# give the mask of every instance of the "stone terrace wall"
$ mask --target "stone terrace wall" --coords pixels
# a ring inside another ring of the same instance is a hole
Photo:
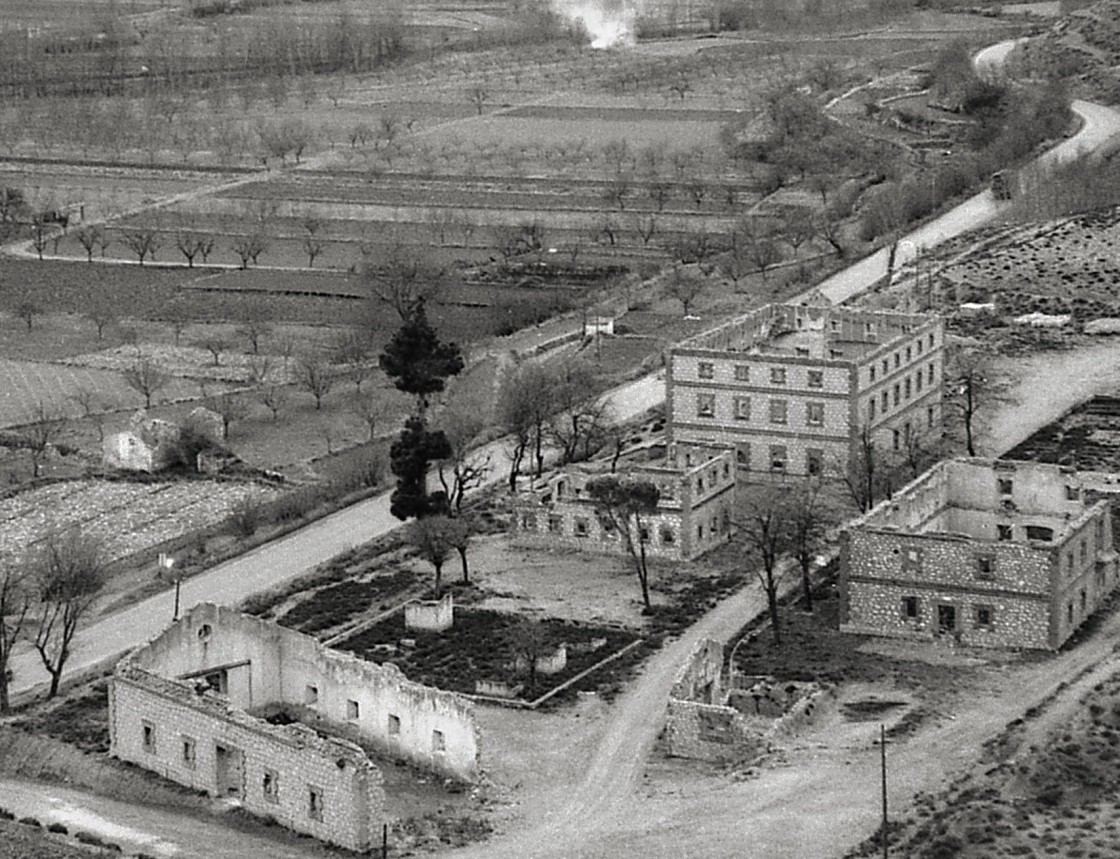
[[[127,665],[114,678],[110,688],[109,723],[112,755],[214,796],[236,795],[250,812],[273,819],[297,831],[359,852],[370,848],[385,814],[381,773],[358,747],[341,740],[319,738],[312,729],[299,725],[277,727],[249,717],[212,692],[197,694],[190,688]],[[236,753],[240,764],[222,780],[219,775],[218,744]],[[321,813],[312,813],[312,791],[319,793]]]

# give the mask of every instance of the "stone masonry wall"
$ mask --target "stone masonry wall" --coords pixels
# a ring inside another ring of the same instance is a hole
[[[378,665],[323,646],[313,638],[223,607],[201,603],[147,646],[129,657],[136,666],[171,679],[223,665],[242,665],[228,672],[230,704],[246,710],[277,702],[307,707],[322,719],[349,727],[361,739],[391,756],[404,758],[413,764],[459,780],[472,781],[479,775],[478,740],[472,703],[461,696],[409,681],[394,665]]]
[[[344,741],[321,738],[304,725],[273,726],[247,716],[213,693],[196,694],[192,689],[131,667],[115,675],[110,688],[111,755],[155,772],[175,782],[218,796],[236,796],[247,810],[319,839],[356,851],[369,850],[385,816],[381,773],[358,747]],[[235,762],[223,771],[219,762],[219,745]]]

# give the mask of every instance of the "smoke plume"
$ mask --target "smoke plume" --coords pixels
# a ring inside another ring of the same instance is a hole
[[[606,48],[631,46],[636,44],[636,28],[637,10],[633,4],[627,0],[553,0],[555,11],[570,23],[582,26],[591,37],[591,48]]]

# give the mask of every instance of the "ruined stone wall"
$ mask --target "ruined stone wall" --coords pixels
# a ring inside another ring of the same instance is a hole
[[[452,627],[454,615],[453,593],[448,593],[440,601],[413,601],[406,604],[404,608],[405,627],[410,630],[417,629],[429,631],[442,632]]]
[[[472,781],[478,777],[478,743],[472,703],[461,696],[409,681],[394,665],[381,666],[323,646],[313,638],[217,605],[200,604],[145,648],[131,656],[137,666],[173,680],[218,666],[248,663],[228,671],[230,704],[247,710],[278,702],[308,707],[324,719],[350,727],[360,738],[392,756],[401,757],[418,766],[460,780]]]
[[[213,693],[196,694],[189,688],[129,666],[114,677],[110,689],[109,729],[112,755],[210,795],[236,797],[249,812],[273,819],[295,830],[358,852],[369,849],[385,818],[381,773],[358,747],[344,741],[321,738],[304,725],[274,726],[248,716]]]

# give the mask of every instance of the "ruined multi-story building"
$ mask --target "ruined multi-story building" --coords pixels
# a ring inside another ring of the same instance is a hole
[[[879,450],[902,450],[922,434],[941,434],[944,327],[937,316],[859,310],[840,307],[805,305],[769,305],[679,344],[670,350],[667,377],[668,436],[671,441],[713,444],[735,449],[739,468],[758,473],[810,476],[846,469],[855,459],[866,436]]]
[[[1117,555],[1113,547],[1109,500],[1094,501],[1079,473],[1056,465],[980,459],[945,460],[843,529],[841,537],[841,629],[851,632],[923,638],[950,636],[967,645],[1058,649],[1117,584]]]
[[[386,815],[381,769],[366,749],[459,780],[474,780],[478,774],[478,744],[471,702],[460,696],[408,681],[394,665],[378,665],[325,647],[309,636],[216,605],[200,604],[147,645],[126,656],[117,666],[108,692],[111,754],[189,787],[238,801],[249,811],[315,837],[357,851],[367,850],[379,836]],[[264,718],[280,712],[282,720]]]
[[[669,560],[690,560],[728,541],[736,482],[733,452],[695,445],[673,445],[663,461],[619,466],[620,480],[647,481],[657,485],[660,495],[656,512],[643,516],[641,538],[648,556]],[[626,552],[623,541],[607,519],[599,516],[585,486],[591,481],[608,473],[603,466],[586,465],[569,467],[548,479],[543,487],[527,491],[518,498],[513,519],[514,539],[523,544],[568,547],[611,553]]]

